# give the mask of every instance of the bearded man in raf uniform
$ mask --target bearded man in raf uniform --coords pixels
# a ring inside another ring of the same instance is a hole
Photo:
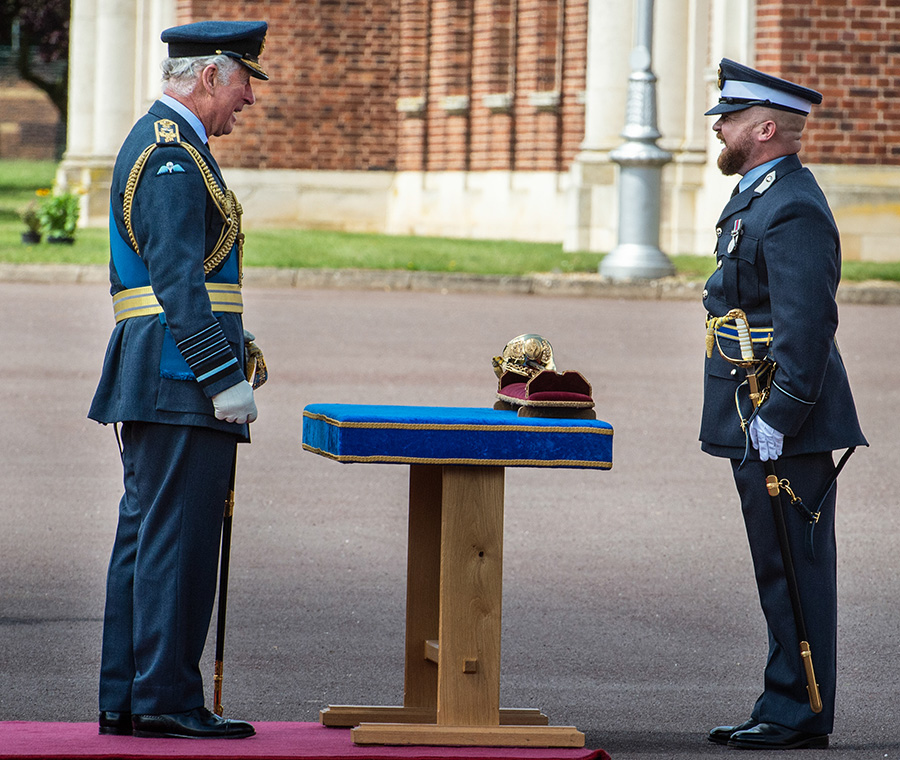
[[[700,438],[704,452],[730,460],[743,514],[763,613],[769,630],[763,691],[744,722],[711,729],[709,741],[742,749],[826,748],[834,721],[836,654],[835,450],[865,445],[844,365],[836,341],[838,311],[835,298],[841,271],[840,236],[827,202],[812,173],[798,159],[802,134],[810,109],[823,98],[815,91],[723,58],[719,73],[720,101],[706,114],[718,116],[712,128],[723,145],[717,164],[724,174],[742,176],[717,222],[716,267],[702,294],[708,314],[704,393]],[[820,511],[817,524],[798,509],[785,508],[784,519],[821,705],[811,698],[802,659],[799,636],[766,476],[770,464],[803,502]]]
[[[226,186],[207,139],[231,133],[241,110],[255,102],[251,81],[268,79],[258,62],[267,28],[266,22],[204,21],[166,29],[161,36],[170,56],[163,62],[163,95],[133,127],[119,152],[112,177],[110,219],[110,277],[115,323],[89,416],[100,423],[120,425],[125,487],[108,575],[100,676],[99,733],[150,737],[241,738],[256,733],[248,722],[223,719],[205,708],[199,664],[214,606],[219,539],[233,475],[237,442],[249,440],[249,424],[258,417],[252,385],[247,381],[242,317],[240,204]]]

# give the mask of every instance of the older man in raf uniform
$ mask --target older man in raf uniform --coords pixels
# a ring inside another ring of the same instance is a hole
[[[836,661],[836,561],[834,523],[835,500],[833,451],[865,444],[842,360],[835,339],[839,316],[835,300],[841,266],[839,233],[826,200],[810,171],[798,159],[803,128],[812,106],[823,99],[819,93],[723,58],[719,71],[720,101],[707,114],[719,117],[712,127],[723,147],[717,163],[723,173],[742,177],[717,221],[716,269],[702,294],[709,317],[701,437],[703,451],[730,459],[744,517],[762,608],[767,623],[769,648],[762,692],[744,723],[713,728],[709,741],[744,749],[826,748],[833,727]],[[814,713],[807,691],[794,616],[766,481],[765,462],[777,460],[778,477],[789,482],[794,493],[821,516],[816,524],[798,510],[787,508],[785,516],[799,594],[823,708]],[[744,358],[736,325],[725,318],[734,309],[744,314],[754,358],[764,360],[751,366],[734,361]],[[759,396],[750,400],[750,374],[759,369]]]
[[[241,738],[255,734],[251,724],[221,718],[205,708],[199,663],[208,631],[215,596],[219,541],[238,442],[248,440],[248,426],[257,416],[253,390],[245,375],[245,332],[242,326],[240,205],[226,185],[208,146],[208,138],[231,133],[241,110],[255,102],[250,78],[268,79],[258,62],[267,27],[266,22],[200,22],[168,29],[161,34],[170,55],[163,63],[163,95],[132,128],[118,155],[112,179],[110,219],[110,280],[116,321],[89,417],[103,423],[121,424],[121,454],[124,470],[124,494],[119,505],[119,522],[108,574],[99,695],[100,733],[199,738]]]

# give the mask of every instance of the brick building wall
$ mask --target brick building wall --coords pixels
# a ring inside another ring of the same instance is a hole
[[[65,139],[65,126],[56,107],[46,93],[31,83],[21,80],[14,62],[14,54],[10,45],[0,43],[0,159],[57,160]],[[44,64],[36,60],[34,65],[40,75],[50,78],[59,75],[59,64]]]
[[[587,25],[587,0],[320,0],[298,3],[287,0],[249,0],[229,6],[210,0],[177,0],[178,24],[206,18],[267,19],[270,28],[262,61],[271,81],[253,83],[258,103],[241,114],[234,135],[216,140],[216,153],[220,164],[245,168],[319,170],[566,170],[574,157],[584,134],[584,108],[581,96],[585,86]]]
[[[219,140],[217,152],[225,164],[244,167],[331,170],[535,170],[566,171],[584,138],[584,109],[581,96],[585,86],[588,0],[320,0],[298,3],[287,0],[249,0],[226,7],[211,0],[177,0],[179,22],[209,17],[266,18],[271,26],[264,61],[273,81],[256,85],[260,104],[246,111],[234,136]],[[767,71],[810,84],[824,93],[825,101],[809,121],[803,157],[813,163],[900,164],[900,110],[892,106],[900,91],[899,41],[900,5],[894,0],[756,0],[756,63]]]
[[[587,25],[587,0],[401,0],[401,35],[408,46],[401,58],[400,144],[401,154],[397,167],[404,170],[538,170],[563,171],[571,162],[584,135],[584,108],[581,98],[585,85]]]
[[[217,140],[217,153],[224,164],[243,168],[321,170],[566,170],[584,138],[584,108],[580,98],[585,86],[588,0],[244,0],[228,5],[210,0],[175,0],[178,24],[205,18],[266,18],[271,26],[264,62],[273,80],[255,84],[259,104],[243,112],[235,135]],[[900,2],[889,0],[756,0],[756,63],[767,71],[806,83],[822,91],[826,99],[811,117],[804,146],[805,161],[827,164],[900,165],[900,110],[894,105],[900,95]],[[50,157],[58,119],[46,99],[24,97],[21,83],[6,81],[1,151],[5,157]]]
[[[890,0],[757,0],[756,60],[758,67],[782,77],[793,78],[822,92],[824,104],[814,108],[805,134],[803,156],[806,162],[828,164],[900,164],[900,109],[897,105],[900,89],[900,3]]]
[[[215,149],[219,164],[246,168],[316,170],[395,170],[397,166],[397,73],[399,57],[399,0],[315,0],[307,3],[290,0],[247,0],[229,5],[209,0],[178,0],[176,8],[178,24],[208,18],[231,19],[266,19],[270,27],[261,61],[270,78],[268,82],[253,80],[257,103],[239,115],[239,124],[233,135],[217,139]]]
[[[44,92],[26,82],[0,79],[0,159],[56,160],[64,130],[58,111]]]

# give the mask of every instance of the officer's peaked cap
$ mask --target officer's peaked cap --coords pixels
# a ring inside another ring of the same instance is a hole
[[[268,80],[268,76],[259,65],[259,57],[264,47],[267,25],[266,21],[201,21],[165,29],[161,35],[161,41],[168,44],[168,53],[170,57],[194,57],[218,55],[223,54],[236,60],[250,70],[251,75],[262,80]]]
[[[753,69],[724,57],[720,63],[718,74],[718,86],[721,92],[718,104],[706,112],[706,116],[740,111],[753,106],[762,106],[807,115],[811,109],[811,105],[822,103],[822,94],[816,91]]]

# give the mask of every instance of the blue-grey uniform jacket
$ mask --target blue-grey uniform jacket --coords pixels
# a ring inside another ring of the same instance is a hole
[[[835,297],[840,277],[841,261],[839,233],[826,200],[811,172],[793,155],[783,158],[764,178],[730,199],[717,222],[717,268],[706,284],[702,299],[710,316],[718,317],[737,307],[745,312],[751,327],[774,327],[771,346],[754,345],[758,359],[768,354],[777,364],[769,398],[760,409],[760,418],[785,435],[784,456],[837,450],[866,443],[859,424],[847,376],[835,338],[839,320]],[[705,364],[704,401],[700,434],[703,450],[714,455],[742,459],[746,442],[735,405],[735,391],[746,376],[745,370],[726,362],[715,348]],[[719,342],[730,356],[740,358],[738,342],[724,338]],[[752,409],[745,386],[740,392],[743,417],[748,418]],[[751,446],[750,458],[758,457]]]
[[[176,124],[180,140],[194,146],[210,169],[221,190],[226,188],[217,165],[208,149],[185,120],[165,104],[158,102],[132,128],[118,155],[112,177],[110,219],[110,278],[113,297],[122,290],[150,286],[164,310],[162,314],[132,317],[116,324],[108,345],[101,377],[88,417],[103,423],[138,421],[203,426],[247,437],[247,427],[216,420],[211,397],[243,380],[243,326],[240,312],[213,312],[206,282],[239,284],[241,263],[237,243],[216,269],[205,275],[203,259],[214,249],[223,227],[222,217],[194,159],[183,146],[160,139],[156,126],[162,119]],[[129,174],[141,154],[154,143],[136,187],[131,208],[131,223],[137,253],[126,226],[123,206]]]

